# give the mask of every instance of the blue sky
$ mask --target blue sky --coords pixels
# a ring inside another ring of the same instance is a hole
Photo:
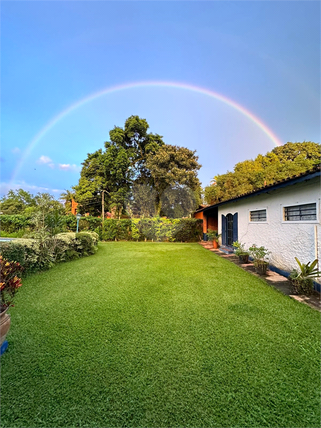
[[[147,119],[151,132],[162,134],[166,143],[184,146],[197,151],[202,168],[198,176],[205,187],[215,175],[231,170],[236,162],[255,157],[273,149],[273,140],[257,125],[262,121],[281,142],[309,141],[320,142],[320,3],[312,1],[250,1],[141,1],[31,1],[16,2],[2,1],[1,6],[1,196],[11,189],[23,188],[33,193],[48,191],[56,196],[78,182],[81,164],[87,154],[101,148],[115,125],[123,126],[127,117],[134,114]],[[142,86],[108,93],[83,104],[64,115],[35,143],[35,137],[52,119],[79,101],[104,89],[144,81],[161,81],[193,86],[218,94],[245,109],[257,118],[256,123],[238,109],[216,97],[178,87]]]

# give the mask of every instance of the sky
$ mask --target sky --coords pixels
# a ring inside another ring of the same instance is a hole
[[[236,163],[263,154],[286,142],[320,141],[320,1],[68,1],[1,1],[1,180],[0,195],[21,188],[31,193],[48,192],[58,198],[60,194],[78,183],[82,163],[88,154],[102,148],[114,126],[123,126],[128,116],[137,115],[147,120],[150,132],[162,135],[165,143],[186,147],[197,152],[201,166],[199,177],[203,186],[209,185],[215,175],[231,171]]]

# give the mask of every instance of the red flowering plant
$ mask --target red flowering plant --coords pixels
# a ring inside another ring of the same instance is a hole
[[[1,291],[0,312],[2,312],[8,308],[8,307],[13,306],[13,300],[16,293],[18,289],[22,284],[21,277],[20,277],[23,267],[17,262],[5,260],[0,254],[0,287]]]

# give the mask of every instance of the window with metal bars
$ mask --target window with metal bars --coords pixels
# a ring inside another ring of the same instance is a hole
[[[264,209],[260,210],[250,211],[250,220],[251,222],[255,222],[266,221],[267,220],[266,209]]]
[[[310,203],[312,204],[308,204],[292,206],[284,207],[284,220],[287,221],[296,221],[313,220],[317,220],[316,203]]]

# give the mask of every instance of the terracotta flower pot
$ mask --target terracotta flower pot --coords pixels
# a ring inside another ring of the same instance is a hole
[[[0,336],[1,338],[0,347],[5,340],[5,339],[10,327],[11,321],[10,316],[7,312],[7,311],[9,308],[8,306],[4,311],[0,313]]]
[[[213,247],[214,249],[218,249],[219,247],[218,242],[215,240],[213,240]]]

